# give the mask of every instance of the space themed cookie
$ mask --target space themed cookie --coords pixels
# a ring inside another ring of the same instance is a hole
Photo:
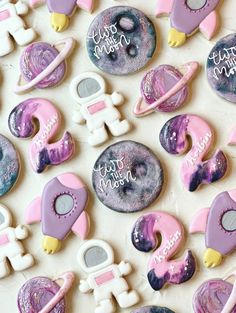
[[[209,268],[214,268],[222,263],[223,257],[234,251],[236,247],[236,190],[235,189],[228,192],[226,191],[221,193],[216,196],[211,205],[210,208],[205,208],[200,210],[194,217],[189,229],[190,233],[196,233],[198,232],[205,233],[205,240],[206,250],[203,257],[204,265]]]
[[[178,69],[172,66],[167,64],[159,66],[151,71],[147,72],[142,80],[140,88],[141,90],[141,95],[136,104],[134,109],[134,113],[137,117],[149,114],[155,111],[158,112],[172,112],[178,109],[186,101],[188,94],[188,84],[196,72],[199,66],[198,62],[190,62],[183,65]]]
[[[162,188],[163,182],[163,169],[156,155],[147,147],[140,143],[132,141],[120,141],[108,147],[99,157],[94,165],[92,177],[93,187],[99,199],[104,205],[113,210],[124,213],[129,213],[139,211],[147,207],[158,198]]]
[[[88,197],[88,193],[86,187],[78,177],[72,173],[64,173],[52,179],[45,186],[42,195],[33,200],[26,209],[25,219],[27,224],[41,222],[43,235],[43,250],[48,254],[53,254],[59,251],[61,248],[62,239],[63,241],[71,231],[75,234],[80,236],[83,240],[87,237],[90,225],[88,215],[85,210]]]
[[[11,142],[4,136],[0,134],[0,196],[2,196],[8,192],[14,185],[16,182],[19,175],[20,167],[20,162],[18,154],[15,148]]]
[[[73,283],[74,279],[74,274],[71,272],[67,272],[59,276],[56,280],[52,280],[46,277],[36,277],[29,280],[21,287],[18,293],[17,301],[19,313],[30,313],[28,312],[37,313],[65,313],[66,311],[65,295],[67,294]],[[62,279],[62,285],[60,286],[56,281],[58,281]]]
[[[203,283],[197,290],[194,295],[193,300],[193,309],[195,313],[203,312],[206,313],[236,313],[236,291],[235,272],[224,279],[212,279]],[[234,277],[234,282],[232,285],[231,280]]]
[[[208,57],[207,62],[207,75],[210,85],[215,92],[221,97],[231,102],[236,103],[236,91],[235,87],[236,81],[236,33],[233,33],[219,40],[215,45],[211,51]]]
[[[135,72],[144,67],[154,54],[156,47],[156,34],[154,26],[144,13],[132,7],[126,6],[115,6],[107,9],[101,13],[94,19],[89,28],[87,36],[87,48],[88,54],[92,62],[101,70],[110,74],[117,75],[124,75]]]
[[[184,235],[184,228],[181,222],[171,215],[167,213],[159,211],[153,211],[142,216],[137,220],[133,228],[131,236],[132,242],[135,248],[140,251],[145,253],[153,251],[148,264],[147,276],[150,286],[155,290],[160,290],[167,284],[181,284],[191,279],[195,272],[196,268],[196,262],[191,250],[187,250],[182,258],[177,260],[175,256],[181,249],[185,240]]]
[[[157,0],[156,16],[160,16],[166,14],[170,15],[170,20],[171,28],[169,32],[168,39],[168,44],[172,47],[178,47],[184,44],[187,38],[193,34],[199,29],[205,37],[209,40],[213,37],[216,31],[218,24],[218,18],[217,14],[215,10],[220,0]]]
[[[173,311],[165,307],[153,306],[148,306],[144,307],[141,307],[132,311],[131,313],[174,313]]]
[[[27,92],[34,87],[41,89],[57,86],[63,79],[65,75],[66,71],[66,66],[65,59],[69,56],[72,51],[74,47],[75,41],[71,38],[67,38],[62,40],[53,45],[51,45],[45,42],[37,42],[33,43],[26,47],[22,54],[20,58],[20,68],[21,74],[17,83],[13,91],[18,94],[20,93]]]
[[[77,256],[78,262],[83,271],[88,275],[85,281],[81,279],[79,289],[83,293],[93,292],[96,303],[95,313],[108,313],[115,312],[115,306],[112,297],[113,296],[118,304],[122,308],[128,308],[138,303],[139,297],[136,291],[130,289],[127,282],[124,277],[131,273],[132,269],[130,263],[122,261],[118,264],[114,264],[114,253],[112,247],[106,242],[102,240],[98,240],[90,240],[81,246]]]

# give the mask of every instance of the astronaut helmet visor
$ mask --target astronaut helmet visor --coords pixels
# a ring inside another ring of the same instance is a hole
[[[12,218],[10,213],[6,208],[1,205],[0,206],[0,230],[5,229],[7,227],[11,226]]]
[[[80,98],[87,98],[97,93],[101,90],[101,86],[99,85],[98,81],[93,78],[86,78],[82,80],[81,80],[77,86],[77,92]]]
[[[98,246],[93,246],[95,247],[90,247],[84,254],[84,261],[87,268],[90,268],[95,267],[104,263],[108,260],[108,256],[107,253],[102,247]]]

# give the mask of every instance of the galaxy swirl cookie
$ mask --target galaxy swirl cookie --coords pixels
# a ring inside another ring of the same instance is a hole
[[[110,74],[117,75],[124,75],[135,72],[144,67],[154,54],[156,47],[156,34],[154,26],[144,13],[132,7],[124,6],[115,6],[105,10],[96,17],[89,28],[87,36],[87,48],[88,54],[92,62],[101,70]]]
[[[92,180],[94,189],[100,201],[109,208],[115,211],[126,213],[139,211],[149,206],[159,195],[161,191],[163,183],[163,170],[159,160],[158,159],[151,150],[142,144],[132,141],[120,141],[110,146],[100,155],[95,164],[93,169]]]
[[[141,307],[137,309],[136,309],[130,313],[174,313],[173,311],[169,309],[164,307],[154,306],[147,306],[145,307]]]

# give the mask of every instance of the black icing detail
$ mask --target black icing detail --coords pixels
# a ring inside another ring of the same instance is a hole
[[[133,44],[129,44],[126,49],[127,53],[131,58],[135,58],[138,54],[138,50],[137,46]]]
[[[123,12],[117,15],[115,20],[117,28],[126,33],[132,33],[136,31],[139,27],[139,20],[132,14],[128,11],[124,12]],[[131,24],[132,22],[132,27],[130,28],[125,28],[123,24],[122,26],[122,19],[125,19],[130,20]]]
[[[118,55],[116,51],[115,51],[113,52],[112,52],[107,55],[110,60],[112,61],[116,61],[118,59]]]

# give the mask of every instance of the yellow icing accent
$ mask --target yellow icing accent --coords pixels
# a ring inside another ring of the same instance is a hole
[[[171,28],[169,32],[168,38],[168,42],[169,46],[174,47],[179,47],[183,45],[185,43],[186,39],[186,34],[178,31],[176,29],[172,28]]]
[[[47,254],[51,254],[55,253],[60,250],[61,246],[61,241],[56,238],[48,236],[44,236],[43,241],[43,249]]]
[[[209,248],[205,251],[204,256],[204,265],[209,268],[209,267],[213,268],[221,264],[222,260],[222,255],[217,251],[213,249]]]
[[[51,25],[52,27],[55,31],[60,32],[64,30],[68,27],[69,23],[69,17],[63,14],[57,13],[52,13],[51,16]]]

